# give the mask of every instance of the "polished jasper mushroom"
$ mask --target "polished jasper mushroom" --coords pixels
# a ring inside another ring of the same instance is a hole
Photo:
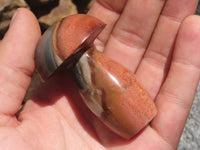
[[[67,17],[51,27],[46,31],[39,42],[36,53],[36,63],[37,69],[44,81],[54,74],[59,68],[63,67],[70,71],[78,87],[83,100],[89,109],[108,127],[117,134],[127,139],[131,138],[147,125],[155,116],[157,112],[156,106],[146,90],[140,85],[133,73],[124,67],[95,49],[92,43],[105,26],[103,22],[91,16],[80,14]]]

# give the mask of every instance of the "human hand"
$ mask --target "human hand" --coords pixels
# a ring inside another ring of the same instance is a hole
[[[168,0],[165,6],[166,14],[161,17],[159,22],[157,28],[153,30],[157,19],[160,13],[162,5],[165,1],[144,2],[139,4],[141,1],[134,0],[127,3],[125,8],[125,1],[114,2],[112,0],[106,1],[97,2],[91,9],[89,13],[105,21],[108,25],[107,29],[101,34],[96,42],[97,46],[105,48],[105,53],[118,61],[136,73],[137,78],[144,86],[155,100],[159,113],[149,126],[148,126],[135,137],[129,141],[124,140],[119,137],[106,128],[86,107],[81,100],[74,84],[67,73],[64,72],[59,74],[40,86],[33,98],[28,101],[20,112],[15,115],[20,106],[31,79],[31,75],[34,70],[34,51],[40,35],[39,27],[35,18],[28,10],[20,9],[14,19],[8,32],[3,40],[0,44],[0,67],[2,71],[0,78],[1,88],[0,100],[1,104],[0,109],[0,149],[107,149],[165,149],[167,150],[176,148],[190,108],[200,76],[200,62],[198,59],[200,55],[199,46],[200,48],[200,19],[196,16],[187,17],[182,24],[182,19],[194,12],[197,1],[195,0],[190,1],[187,5],[185,0],[178,2]],[[107,10],[111,7],[102,7],[101,5],[110,2],[113,4],[112,10],[118,9],[122,17],[119,19],[120,14]],[[132,6],[138,6],[133,15],[132,13]],[[141,7],[145,7],[152,10],[143,11]],[[132,22],[125,16],[135,18]],[[152,32],[154,33],[151,40],[150,39]],[[134,30],[136,25],[137,31]],[[178,36],[176,37],[179,28]]]

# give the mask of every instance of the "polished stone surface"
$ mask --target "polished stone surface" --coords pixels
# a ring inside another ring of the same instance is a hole
[[[155,116],[157,114],[157,110],[153,100],[151,98],[147,91],[143,88],[137,80],[134,74],[123,66],[102,53],[98,51],[91,47],[80,59],[76,65],[73,69],[72,73],[75,81],[79,87],[81,95],[85,103],[92,112],[106,125],[113,131],[119,135],[127,139],[130,139],[146,126]]]
[[[130,139],[146,126],[155,116],[157,113],[157,109],[153,101],[148,93],[138,82],[134,74],[123,66],[119,64],[102,53],[94,49],[93,42],[95,39],[105,26],[103,22],[98,19],[88,15],[79,14],[75,15],[69,16],[61,20],[48,29],[43,35],[38,44],[35,57],[36,67],[42,78],[45,80],[52,76],[56,73],[65,69],[72,71],[73,77],[80,89],[81,95],[85,103],[92,112],[106,125],[113,131],[126,139]]]
[[[200,84],[195,98],[193,105],[190,115],[187,121],[187,123],[180,141],[179,145],[178,150],[200,150]],[[200,14],[200,4],[197,10],[197,14]]]
[[[42,78],[45,80],[52,75],[55,71],[63,62],[66,64],[71,65],[77,60],[79,59],[82,54],[83,53],[89,48],[93,45],[93,42],[98,35],[103,29],[106,26],[103,22],[98,19],[94,17],[82,14],[76,14],[78,15],[74,15],[66,17],[61,20],[49,28],[43,35],[38,44],[35,57],[36,67]],[[65,68],[68,68],[67,67],[65,64]]]

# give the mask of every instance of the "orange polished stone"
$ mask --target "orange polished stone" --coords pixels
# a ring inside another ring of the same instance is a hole
[[[74,75],[75,73],[75,81],[78,82],[80,88],[81,94],[85,102],[93,113],[97,116],[112,130],[123,137],[128,139],[132,137],[136,134],[150,122],[155,116],[157,112],[156,106],[146,90],[140,85],[135,76],[132,72],[128,70],[124,67],[113,60],[109,58],[102,53],[95,50],[91,48],[82,57],[75,68]]]
[[[135,135],[149,123],[155,116],[157,112],[156,106],[146,90],[140,85],[133,73],[124,67],[93,48],[93,42],[96,37],[102,30],[106,26],[103,22],[91,16],[78,14],[80,15],[75,15],[65,18],[47,30],[39,42],[36,53],[36,64],[38,72],[39,72],[45,81],[47,79],[60,69],[68,69],[70,70],[80,90],[81,95],[85,103],[92,112],[107,126],[113,131],[123,137],[129,139]]]
[[[36,66],[38,71],[43,79],[45,80],[51,76],[60,66],[64,61],[69,59],[70,56],[70,65],[74,65],[72,64],[77,61],[84,52],[93,45],[93,42],[98,35],[103,29],[105,26],[105,24],[97,18],[83,14],[76,14],[78,15],[74,15],[63,18],[63,19],[48,29],[43,35],[38,44],[35,57]]]
[[[105,23],[94,17],[82,14],[80,14],[76,15],[68,16],[67,18],[62,20],[56,25],[53,38],[54,44],[56,48],[55,49],[56,52],[59,57],[63,60],[64,60],[70,56],[75,50],[79,50],[80,48],[78,47],[82,46],[81,48],[84,46],[91,47],[93,43],[93,41],[96,37],[102,30],[105,26]]]

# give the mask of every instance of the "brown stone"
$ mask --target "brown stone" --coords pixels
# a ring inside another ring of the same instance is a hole
[[[55,31],[56,35],[52,38],[55,43],[56,47],[55,50],[57,55],[63,60],[64,60],[74,53],[74,51],[80,48],[80,46],[89,46],[93,45],[93,41],[96,37],[102,30],[105,26],[105,24],[100,20],[94,17],[83,14],[79,14],[77,15],[73,15],[66,18],[61,21],[60,22],[57,26],[58,26]],[[87,45],[83,44],[86,42]]]
[[[137,80],[135,75],[132,72],[100,52],[99,52],[93,48],[89,49],[94,40],[104,26],[103,22],[91,16],[80,14],[78,15],[73,15],[65,18],[46,31],[38,44],[35,58],[37,70],[43,78],[45,80],[59,72],[68,69],[71,71],[74,80],[79,88],[83,100],[90,110],[107,126],[113,131],[126,139],[130,139],[145,127],[154,118],[157,113],[156,106],[148,93],[140,84]]]
[[[44,33],[42,37],[38,43],[35,56],[36,67],[41,76],[44,80],[51,76],[58,67],[59,66],[60,66],[63,61],[65,61],[67,65],[67,67],[69,67],[76,62],[87,49],[88,48],[92,46],[94,40],[103,29],[105,26],[105,24],[97,18],[83,14],[77,14],[70,16],[66,17],[55,24]],[[70,58],[68,57],[71,56]]]
[[[101,121],[113,131],[123,137],[129,139],[136,135],[140,131],[154,118],[157,113],[157,109],[153,101],[148,93],[137,80],[136,76],[132,72],[108,57],[102,53],[98,51],[93,48],[91,48],[84,54],[73,69],[73,77],[80,89],[81,96],[88,107]]]
[[[52,11],[48,14],[39,18],[39,22],[48,26],[50,26],[56,22],[57,22],[61,19],[67,16],[72,15],[77,13],[76,7],[72,2],[71,0],[60,0],[59,4],[56,8],[52,9]]]
[[[89,4],[88,5],[88,9],[91,7],[96,0],[91,0]]]

